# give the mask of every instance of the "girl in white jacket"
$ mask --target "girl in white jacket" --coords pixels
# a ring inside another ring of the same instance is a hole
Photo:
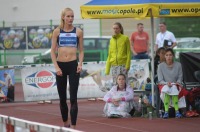
[[[124,74],[119,74],[117,77],[117,85],[113,86],[109,92],[105,95],[103,100],[106,102],[104,109],[104,112],[107,117],[130,117],[130,115],[129,113],[133,107],[133,102],[134,92],[132,88],[130,86],[126,85],[126,78]]]

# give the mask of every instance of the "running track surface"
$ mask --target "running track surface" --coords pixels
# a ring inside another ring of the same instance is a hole
[[[77,124],[77,129],[82,131],[89,132],[200,132],[200,117],[190,118],[185,118],[179,119],[173,118],[167,119],[153,118],[151,121],[147,118],[138,117],[128,118],[113,119],[107,118],[103,116],[103,108],[105,103],[102,101],[89,101],[85,99],[78,100],[79,110]],[[52,125],[63,126],[63,125],[59,108],[59,103],[56,99],[52,104],[44,103],[46,104],[37,104],[37,102],[22,102],[23,96],[22,87],[20,83],[15,86],[16,92],[15,90],[15,95],[16,103],[0,103],[0,114],[14,117],[31,121],[43,123]],[[69,100],[68,103],[69,105]]]

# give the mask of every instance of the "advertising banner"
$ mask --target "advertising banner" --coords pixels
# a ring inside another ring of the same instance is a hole
[[[29,26],[27,27],[28,41],[28,49],[33,49],[50,48],[51,46],[51,44],[52,32],[55,27],[53,25],[53,27],[46,25],[48,26]]]
[[[148,59],[144,59],[142,60],[137,60],[139,61],[133,60],[131,61],[131,65],[130,69],[128,73],[128,81],[130,86],[135,90],[145,90],[145,84],[148,77],[150,76],[149,69]]]
[[[53,30],[57,27],[59,26],[57,25],[52,25],[54,26],[47,25],[43,25],[45,26],[29,26],[27,27],[28,41],[28,49],[46,49],[51,48],[51,42]],[[83,24],[72,24],[76,27],[78,27],[83,30]]]
[[[152,4],[153,16],[156,17],[179,17],[183,16],[186,17],[190,16],[188,17],[195,16],[200,16],[200,3],[189,1],[185,1],[187,2],[186,4],[183,0],[183,2],[177,3],[173,2],[171,3],[156,3]]]
[[[82,18],[99,18],[97,19],[105,18],[103,19],[110,18],[134,18],[132,17],[142,18],[146,17],[147,14],[149,9],[149,5],[145,4],[124,4],[123,1],[117,1],[119,2],[115,4],[117,5],[110,5],[114,3],[113,2],[112,0],[110,4],[109,1],[107,5],[106,4],[100,5],[96,4],[92,5],[83,5],[79,8],[81,8],[81,14]],[[122,2],[123,3],[123,7],[121,4],[120,6],[118,5]]]
[[[25,101],[35,101],[44,100],[59,99],[58,93],[57,91],[55,75],[55,70],[53,66],[46,66],[42,67],[30,67],[24,68],[21,70],[23,91],[24,93],[24,97]],[[87,64],[83,66],[83,70],[81,74],[80,75],[80,79],[78,93],[78,98],[79,98],[102,97],[108,89],[102,87],[106,84],[108,76],[106,77],[105,78],[104,71],[105,64]],[[67,87],[67,97],[69,100],[69,84],[68,82],[66,89]]]
[[[97,64],[98,63],[93,62],[89,62],[89,63],[83,65],[83,69],[80,75],[80,80],[79,91],[78,96],[81,97],[102,97],[104,96],[106,92],[110,90],[112,86],[112,79],[111,75],[105,75],[105,62],[101,62]]]
[[[45,66],[41,67],[27,67],[22,69],[21,71],[23,88],[25,101],[35,101],[44,100],[59,99],[56,84],[55,70],[53,66]],[[94,98],[103,97],[106,93],[108,91],[112,88],[113,83],[112,76],[110,75],[105,75],[105,68],[106,62],[87,62],[89,63],[83,65],[83,69],[81,73],[80,74],[80,78],[78,92],[78,98]],[[140,61],[132,61],[131,63],[131,67],[128,74],[128,82],[131,87],[135,90],[144,90],[146,80],[149,76],[149,71],[148,60],[142,60]],[[70,89],[69,82],[66,87],[67,91],[67,97],[69,100],[69,87]]]
[[[25,101],[36,101],[43,100],[58,99],[58,95],[56,85],[56,81],[55,76],[54,67],[26,67],[21,70],[22,85],[23,87],[24,97]]]
[[[14,69],[0,69],[0,103],[3,102],[13,102],[14,100],[14,92],[15,86],[14,88],[15,83],[14,76]]]
[[[14,49],[26,49],[26,39],[25,34],[26,28],[24,27],[18,27],[12,28],[14,27],[10,27],[6,28],[0,28],[0,49],[7,49],[5,50]]]
[[[105,75],[105,68],[106,62],[101,62],[98,64],[93,64],[92,62],[84,65],[83,66],[82,77],[83,79],[87,79],[90,78],[89,82],[88,79],[86,82],[88,83],[93,81],[93,86],[96,86],[96,84],[101,92],[106,92],[110,90],[113,84],[112,76],[110,75]],[[131,64],[130,69],[128,73],[128,84],[135,90],[145,90],[145,86],[147,78],[150,76],[149,69],[148,59],[144,59],[142,60],[131,60]],[[86,85],[85,83],[84,85]],[[90,85],[92,85],[91,83]]]

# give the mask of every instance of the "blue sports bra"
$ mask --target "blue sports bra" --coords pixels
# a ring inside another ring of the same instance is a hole
[[[68,32],[66,32],[61,29],[60,28],[60,33],[57,39],[58,47],[76,47],[77,49],[79,41],[79,40],[76,34],[76,29],[74,26],[74,29],[72,31]]]

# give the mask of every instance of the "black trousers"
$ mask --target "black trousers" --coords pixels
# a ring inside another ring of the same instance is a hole
[[[14,100],[14,86],[12,85],[8,87],[8,89],[7,98],[8,102],[13,102]]]
[[[78,66],[77,60],[73,60],[75,61],[65,62],[58,62],[57,61],[58,65],[62,71],[63,75],[62,76],[58,76],[56,75],[57,88],[60,100],[60,108],[63,122],[66,122],[68,119],[68,113],[67,98],[67,78],[69,75],[69,83],[70,87],[69,88],[70,102],[71,106],[70,109],[71,123],[72,125],[76,125],[78,111],[77,96],[78,89],[79,83],[80,73],[76,73],[77,69],[77,64]]]

